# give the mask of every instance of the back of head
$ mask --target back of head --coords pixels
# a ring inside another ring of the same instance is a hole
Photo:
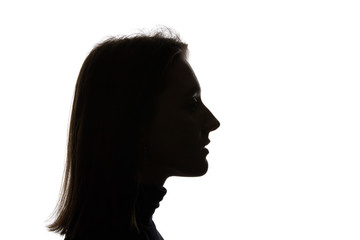
[[[47,227],[52,231],[58,232],[74,239],[86,233],[92,234],[122,230],[129,231],[136,228],[135,206],[137,195],[137,184],[135,177],[141,153],[141,135],[147,128],[156,111],[157,96],[166,88],[166,80],[163,76],[167,68],[176,56],[181,55],[186,56],[187,50],[187,45],[180,41],[179,37],[171,32],[160,31],[153,34],[142,34],[126,37],[112,37],[99,44],[93,49],[85,60],[79,74],[76,84],[69,131],[67,159],[61,194],[56,210],[56,219]]]

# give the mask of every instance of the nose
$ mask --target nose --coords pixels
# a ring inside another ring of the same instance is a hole
[[[211,112],[210,110],[206,108],[207,110],[206,121],[204,127],[204,129],[206,132],[210,132],[215,130],[220,127],[220,123],[217,119]]]

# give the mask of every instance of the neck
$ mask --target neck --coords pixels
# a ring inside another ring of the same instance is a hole
[[[149,167],[145,168],[142,168],[138,173],[136,177],[137,182],[144,184],[152,185],[160,188],[164,186],[165,182],[169,176],[162,174],[162,172],[165,172],[158,169],[153,169]]]
[[[156,176],[156,174],[149,175],[141,174],[143,175],[138,175],[137,179],[137,183],[138,182],[142,184],[152,185],[157,187],[159,188],[163,187],[167,178],[167,177]]]

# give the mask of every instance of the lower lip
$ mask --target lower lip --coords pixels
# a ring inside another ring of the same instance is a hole
[[[202,148],[202,153],[207,155],[209,152],[209,150],[205,148],[203,150]]]

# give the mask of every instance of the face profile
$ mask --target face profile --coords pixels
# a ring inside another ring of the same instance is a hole
[[[204,104],[201,99],[201,89],[195,74],[186,59],[182,57],[177,57],[169,68],[164,78],[168,81],[168,86],[158,99],[157,112],[150,129],[146,136],[146,144],[148,151],[149,158],[144,164],[142,170],[149,181],[155,180],[163,181],[169,176],[187,176],[192,177],[204,175],[207,171],[208,167],[206,156],[208,152],[204,148],[209,142],[209,133],[219,127],[220,123]],[[147,172],[156,173],[158,174],[147,174]]]
[[[207,150],[205,146],[210,143],[209,133],[217,129],[221,124],[201,100],[201,87],[193,70],[187,60],[187,44],[181,41],[178,35],[174,34],[169,30],[152,33],[118,37],[112,37],[95,46],[83,63],[76,82],[68,136],[67,158],[59,201],[55,210],[56,217],[52,223],[47,226],[49,230],[65,236],[65,240],[123,239],[132,240],[163,240],[152,219],[153,214],[167,191],[163,185],[168,177],[174,176],[191,177],[203,176],[208,171]]]

